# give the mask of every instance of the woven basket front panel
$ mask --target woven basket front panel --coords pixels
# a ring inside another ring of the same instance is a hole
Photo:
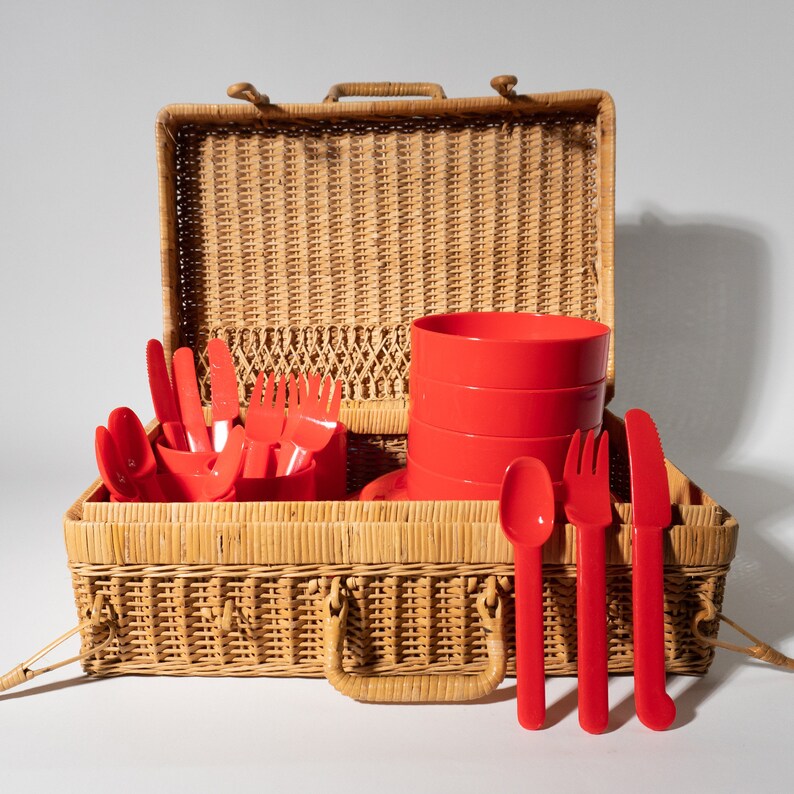
[[[484,636],[474,605],[488,578],[496,576],[507,598],[505,611],[510,673],[514,674],[515,643],[512,598],[512,566],[409,565],[369,566],[354,570],[330,566],[263,567],[259,566],[90,566],[78,564],[71,566],[78,610],[89,610],[99,594],[117,627],[117,640],[83,665],[89,673],[108,675],[118,674],[323,676],[323,603],[333,576],[343,577],[350,606],[345,657],[350,672],[387,674],[474,672],[486,665]],[[721,608],[727,566],[666,572],[665,590],[667,670],[680,673],[704,674],[713,659],[713,650],[696,641],[689,627],[706,602]],[[547,672],[560,675],[576,673],[576,583],[574,566],[550,566],[545,569],[545,643]],[[626,567],[612,566],[608,569],[609,671],[630,672],[633,665],[630,573]],[[83,634],[83,650],[96,647],[105,637],[103,628]],[[704,627],[704,634],[716,634],[717,624]]]
[[[226,337],[236,358],[244,392],[248,392],[258,371],[300,371],[311,367],[344,379],[347,400],[391,399],[406,396],[409,359],[407,328],[412,319],[431,313],[472,310],[531,311],[570,314],[597,320],[600,314],[599,165],[596,114],[515,112],[511,114],[411,117],[388,120],[354,118],[269,121],[258,125],[181,123],[171,139],[174,207],[167,207],[174,234],[175,316],[179,341],[203,352],[209,337]],[[206,399],[206,360],[198,361]]]

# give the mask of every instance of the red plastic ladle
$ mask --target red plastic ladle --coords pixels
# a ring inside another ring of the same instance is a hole
[[[522,457],[515,460],[507,469],[502,483],[499,502],[500,520],[504,534],[514,547],[515,565],[516,662],[518,721],[525,729],[534,730],[541,728],[545,720],[545,672],[542,559],[542,546],[548,539],[554,527],[554,493],[551,479],[545,465],[535,458]]]

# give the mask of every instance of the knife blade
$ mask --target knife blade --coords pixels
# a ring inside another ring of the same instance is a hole
[[[213,445],[214,451],[221,451],[224,447],[235,423],[239,416],[239,401],[236,371],[230,352],[224,340],[219,338],[213,338],[208,343],[207,347],[210,366],[210,376],[212,411]]]
[[[648,413],[640,409],[631,409],[625,416],[630,474],[632,509],[632,595],[634,630],[634,656],[635,704],[638,717],[643,724],[654,730],[664,730],[674,721],[676,712],[675,704],[665,690],[664,583],[663,573],[664,553],[664,530],[671,523],[671,509],[668,479],[663,450],[657,427]]]
[[[180,413],[190,451],[195,452],[206,452],[213,451],[204,417],[197,381],[193,351],[188,347],[181,347],[175,351],[172,363],[173,372]]]
[[[166,361],[162,344],[157,339],[151,339],[147,344],[147,370],[151,394],[156,417],[160,423],[169,446],[176,450],[187,451],[188,447]]]

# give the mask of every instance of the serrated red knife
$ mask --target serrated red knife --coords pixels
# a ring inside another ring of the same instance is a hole
[[[208,452],[212,451],[209,435],[205,422],[196,375],[195,364],[193,352],[189,347],[181,347],[175,351],[172,361],[173,378],[179,405],[179,409],[189,448],[191,452]]]
[[[212,441],[214,450],[220,452],[225,446],[232,429],[239,417],[239,401],[236,370],[228,347],[224,339],[214,338],[209,340],[207,348],[210,367],[211,400],[212,408]]]
[[[625,416],[629,460],[633,516],[632,539],[632,594],[634,633],[635,706],[638,717],[643,724],[654,730],[664,730],[673,723],[677,708],[665,689],[664,592],[663,566],[664,560],[664,530],[671,522],[670,494],[663,450],[657,428],[649,414],[640,409],[631,409]]]
[[[151,339],[147,345],[147,365],[148,377],[155,414],[162,427],[163,432],[170,447],[177,450],[187,451],[188,447],[172,384],[165,359],[163,347],[159,340]]]

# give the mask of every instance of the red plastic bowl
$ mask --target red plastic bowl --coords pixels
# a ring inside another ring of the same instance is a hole
[[[410,415],[408,433],[408,453],[416,463],[430,471],[449,477],[485,483],[500,483],[509,464],[518,457],[527,456],[538,458],[546,465],[553,481],[561,481],[564,462],[572,435],[539,438],[505,437],[461,433],[431,426]]]
[[[606,390],[605,379],[595,384],[564,389],[531,390],[513,389],[502,389],[468,386],[435,380],[412,372],[409,383],[411,411],[413,416],[426,423],[437,427],[460,432],[485,435],[523,437],[544,437],[574,434],[576,429],[585,429],[596,426],[602,421]]]
[[[566,388],[595,383],[605,379],[608,359],[610,331],[607,325],[585,319],[565,316],[507,312],[470,312],[426,316],[411,323],[411,372],[438,380],[465,385],[496,388],[537,389]]]
[[[407,458],[407,494],[409,500],[498,500],[501,484],[470,481],[444,476],[428,469],[416,463],[409,454]]]

